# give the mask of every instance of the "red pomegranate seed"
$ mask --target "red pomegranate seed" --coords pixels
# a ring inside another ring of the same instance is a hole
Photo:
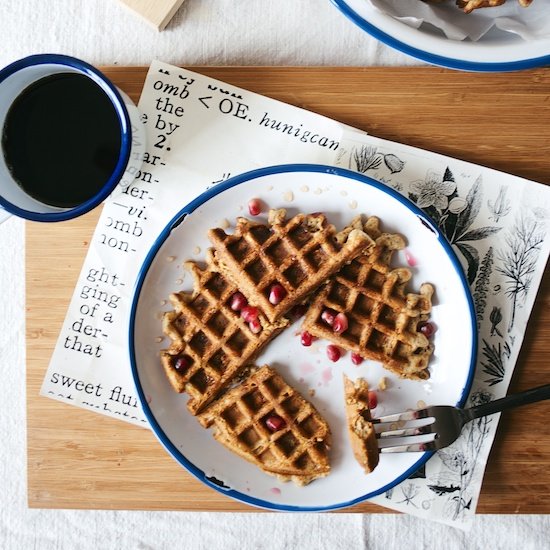
[[[276,283],[271,286],[269,297],[269,302],[274,305],[278,305],[281,301],[286,295],[286,291],[281,284]]]
[[[257,334],[262,331],[262,326],[259,320],[260,319],[254,319],[249,322],[249,327],[252,333]]]
[[[327,346],[327,355],[329,359],[330,360],[334,362],[338,361],[339,360],[341,356],[341,352],[340,348],[335,345],[332,345],[332,344]]]
[[[252,199],[248,202],[248,208],[250,215],[255,216],[259,215],[261,213],[262,209],[261,203],[259,199],[256,198]]]
[[[304,330],[301,334],[301,344],[306,347],[312,346],[311,345],[313,341],[313,337],[309,332],[305,331]]]
[[[265,423],[269,430],[273,432],[279,431],[280,430],[286,426],[284,419],[277,415],[270,415],[265,421]]]
[[[241,309],[241,315],[244,320],[249,323],[258,319],[258,308],[251,306],[247,305]]]
[[[332,310],[328,309],[326,309],[321,313],[321,318],[324,322],[330,326],[333,326],[334,321],[336,314],[337,313]]]
[[[369,390],[368,393],[368,404],[370,409],[373,409],[377,407],[378,403],[377,393],[373,390]]]
[[[191,358],[186,355],[182,355],[184,356],[177,356],[173,364],[173,368],[178,372],[182,374],[191,366],[192,362]]]
[[[343,313],[338,313],[334,318],[334,320],[332,326],[334,332],[339,334],[342,333],[348,329],[348,321],[347,316]]]
[[[231,299],[230,306],[233,311],[239,311],[241,310],[248,305],[248,303],[244,295],[240,292],[236,292],[232,297]]]
[[[364,358],[358,354],[356,353],[352,353],[351,356],[351,360],[354,365],[360,365],[364,360]]]
[[[436,332],[436,328],[434,324],[430,322],[423,322],[418,324],[417,330],[423,334],[428,338],[429,338]]]

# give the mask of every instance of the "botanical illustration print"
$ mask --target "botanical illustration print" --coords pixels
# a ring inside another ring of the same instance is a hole
[[[410,186],[409,197],[434,220],[452,245],[462,254],[467,266],[466,270],[468,281],[471,285],[476,278],[480,263],[479,252],[471,243],[491,236],[499,232],[502,227],[490,226],[472,228],[480,211],[483,193],[481,176],[478,177],[466,196],[459,196],[454,176],[448,166],[443,174],[430,169],[423,180],[413,181]]]
[[[379,152],[377,147],[367,146],[362,146],[354,149],[350,158],[349,168],[364,174],[365,173],[370,170],[374,170],[380,167],[383,162],[391,174],[397,173],[402,171],[406,163],[403,161],[393,153],[384,154]]]
[[[521,211],[515,223],[505,237],[506,246],[499,254],[500,265],[496,270],[504,276],[506,287],[506,295],[512,300],[512,309],[508,333],[512,330],[515,320],[517,307],[526,296],[531,286],[533,276],[536,270],[538,255],[544,240],[543,221],[527,215]]]
[[[522,331],[530,311],[525,304],[530,303],[544,269],[546,257],[540,251],[549,249],[544,240],[549,216],[544,199],[540,206],[532,207],[518,199],[529,184],[516,181],[514,190],[480,167],[477,174],[470,174],[459,160],[454,166],[427,167],[429,156],[419,157],[413,148],[396,147],[399,151],[387,151],[383,141],[374,145],[358,145],[351,147],[348,159],[349,167],[386,183],[413,201],[433,219],[461,259],[471,290],[476,311],[479,339],[477,368],[467,406],[475,406],[505,395],[523,336]],[[449,447],[439,451],[416,473],[407,480],[387,491],[379,502],[397,510],[435,519],[460,526],[466,526],[474,513],[481,486],[485,465],[497,425],[496,417],[488,416],[466,424],[459,439]]]
[[[481,263],[478,274],[473,293],[474,304],[476,310],[478,330],[480,328],[481,322],[484,317],[485,310],[487,303],[487,296],[490,290],[490,278],[493,268],[493,247],[491,246],[487,251]],[[493,310],[491,313],[491,318],[496,315]],[[494,326],[496,327],[500,321],[499,319]],[[497,309],[500,313],[500,308],[492,308]],[[493,333],[493,329],[492,327],[491,333]]]
[[[502,382],[505,376],[505,361],[511,356],[511,348],[507,341],[502,342],[500,341],[496,344],[490,344],[486,339],[482,339],[483,348],[482,349],[483,358],[481,361],[481,365],[484,373],[490,376],[483,381],[492,386],[501,382]]]
[[[444,512],[453,520],[458,519],[465,511],[473,508],[472,503],[474,499],[473,493],[477,490],[471,483],[476,473],[476,467],[481,449],[486,438],[489,434],[493,418],[490,416],[477,419],[465,425],[460,438],[455,444],[436,453],[444,466],[441,470],[433,479],[428,480],[428,488],[436,494],[445,498]],[[492,393],[481,390],[471,394],[469,401],[469,406],[474,406],[488,402],[492,399]]]
[[[507,191],[507,187],[501,186],[497,197],[495,201],[488,201],[488,208],[491,213],[490,219],[491,219],[498,223],[501,217],[506,216],[511,210],[511,203],[506,197]]]

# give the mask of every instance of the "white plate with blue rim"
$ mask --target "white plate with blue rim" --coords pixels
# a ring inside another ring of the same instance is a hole
[[[512,9],[520,20],[524,20],[522,33],[527,37],[523,38],[515,32],[507,31],[494,27],[478,40],[455,40],[446,37],[441,30],[430,24],[423,23],[417,28],[409,25],[387,12],[376,9],[368,0],[331,0],[343,14],[365,31],[385,44],[406,54],[432,64],[455,69],[471,71],[496,72],[519,70],[542,66],[550,64],[550,38],[540,31],[541,24],[550,25],[550,9],[536,0],[527,8],[522,8],[510,1],[504,6],[477,10],[467,15],[454,5],[454,0],[450,0],[446,5],[436,5],[431,9],[448,11],[447,17],[470,20],[478,26],[483,24],[481,18],[497,17],[499,13],[509,14]]]
[[[477,342],[474,308],[462,267],[449,244],[423,212],[407,199],[383,184],[356,172],[326,166],[305,164],[274,166],[242,174],[212,188],[184,207],[163,230],[146,258],[138,278],[131,313],[129,340],[132,371],[143,410],[161,444],[188,471],[210,487],[244,503],[273,510],[290,511],[322,511],[348,507],[388,490],[411,475],[429,459],[432,453],[383,454],[375,471],[367,476],[353,457],[346,429],[343,389],[343,373],[352,378],[364,377],[374,389],[384,377],[388,388],[378,392],[378,405],[373,413],[380,415],[435,404],[463,405],[469,392],[475,365]],[[301,345],[299,319],[267,346],[255,362],[259,365],[269,364],[315,406],[328,422],[332,431],[331,474],[304,487],[282,482],[228,451],[214,439],[210,430],[202,428],[186,408],[187,396],[172,390],[160,364],[159,353],[170,345],[162,334],[161,317],[170,307],[168,297],[172,292],[192,289],[192,278],[181,265],[187,260],[202,261],[209,244],[206,231],[213,227],[232,227],[237,217],[248,215],[247,205],[252,198],[259,198],[264,209],[255,219],[266,220],[268,208],[286,208],[289,216],[302,212],[324,212],[336,228],[342,228],[358,213],[380,216],[384,230],[400,233],[406,237],[408,247],[394,256],[394,265],[409,265],[412,272],[410,291],[417,290],[422,282],[430,282],[436,288],[431,319],[437,330],[433,336],[435,351],[429,366],[431,377],[425,381],[401,380],[371,360],[357,366],[353,364],[347,352],[336,362],[330,362],[326,352],[328,342],[317,339],[310,348]]]

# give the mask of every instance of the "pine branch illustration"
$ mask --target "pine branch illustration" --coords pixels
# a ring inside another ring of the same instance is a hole
[[[532,276],[535,271],[538,256],[544,236],[537,221],[521,216],[516,222],[505,239],[507,249],[499,254],[498,258],[502,264],[495,269],[507,279],[506,294],[512,301],[512,312],[508,332],[512,330],[519,300],[526,296],[531,286]]]
[[[487,251],[481,263],[475,285],[474,293],[473,295],[477,316],[477,323],[479,328],[484,315],[486,305],[486,301],[490,280],[490,276],[493,269],[493,249],[491,246]]]

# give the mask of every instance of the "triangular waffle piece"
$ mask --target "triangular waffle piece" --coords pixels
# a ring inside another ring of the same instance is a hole
[[[344,374],[345,406],[349,437],[354,455],[357,461],[367,474],[373,471],[378,464],[379,460],[379,451],[375,432],[371,420],[368,395],[369,388],[367,383],[362,377],[353,382]]]
[[[421,285],[419,294],[405,293],[405,288],[411,277],[411,271],[406,268],[390,269],[390,263],[394,251],[404,248],[405,242],[400,235],[380,232],[378,218],[370,217],[362,228],[377,242],[375,248],[358,257],[348,265],[344,266],[319,293],[310,305],[303,324],[303,329],[315,337],[324,338],[367,359],[378,361],[401,377],[412,379],[429,379],[428,363],[434,349],[425,335],[418,331],[419,323],[426,321],[431,310],[432,285],[426,283]],[[345,314],[349,327],[341,333],[337,333],[323,319],[324,310]],[[361,225],[360,218],[356,218],[351,227]]]
[[[299,214],[287,220],[285,209],[270,211],[268,225],[238,217],[234,234],[228,234],[221,228],[211,229],[208,235],[215,248],[216,257],[221,268],[231,280],[238,282],[239,289],[247,298],[249,302],[260,307],[272,322],[282,317],[320,286],[334,273],[368,247],[374,247],[372,239],[359,228],[347,231],[343,238],[339,238],[334,226],[328,223],[324,214]],[[281,291],[274,299],[269,300],[274,287]]]
[[[187,407],[195,415],[228,386],[247,364],[251,363],[264,346],[289,324],[285,318],[271,324],[260,311],[258,319],[261,325],[260,332],[254,333],[238,311],[233,311],[230,306],[233,295],[237,292],[237,288],[220,273],[210,252],[204,270],[193,262],[187,262],[186,266],[194,276],[194,291],[174,293],[169,297],[174,309],[164,314],[163,331],[172,341],[170,348],[161,352],[161,361],[168,379],[177,392],[186,392],[191,396]]]
[[[298,485],[305,485],[317,478],[326,476],[330,471],[328,452],[331,437],[329,426],[313,406],[308,402],[277,373],[267,365],[256,370],[240,385],[232,388],[219,399],[212,404],[197,418],[206,427],[214,425],[214,437],[223,445],[243,458],[255,464],[268,474],[275,475],[283,481],[291,480]]]

